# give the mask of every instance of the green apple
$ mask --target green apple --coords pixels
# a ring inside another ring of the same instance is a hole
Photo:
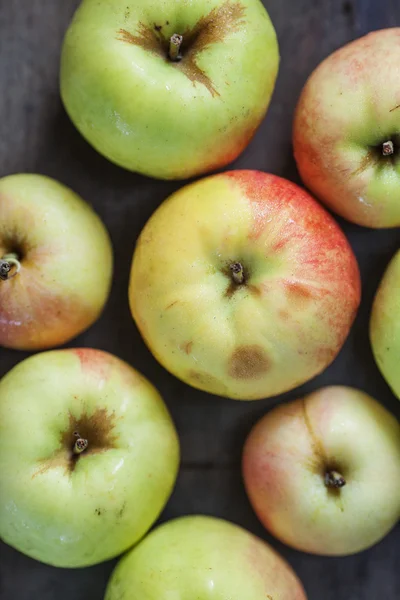
[[[110,239],[102,222],[90,206],[68,188],[54,180],[40,175],[19,174],[0,178],[0,346],[24,350],[37,350],[61,345],[75,337],[95,322],[102,311],[109,294],[112,274],[112,249]]]
[[[376,295],[371,316],[370,329],[370,336],[374,355],[380,370],[396,396],[400,399],[400,250],[398,250],[389,265],[382,280]]]
[[[294,125],[294,150],[299,172],[304,182],[316,196],[335,212],[354,223],[374,228],[400,227],[400,96],[399,75],[400,53],[400,27],[373,32],[348,44],[331,55],[321,63],[311,75],[304,88],[297,107]]]
[[[186,178],[225,166],[236,158],[249,142],[266,113],[274,87],[279,63],[279,52],[274,28],[260,0],[132,0],[83,0],[65,37],[61,62],[61,95],[68,114],[80,132],[101,154],[122,167],[158,178],[171,179]]]
[[[300,582],[288,564],[268,545],[240,527],[219,519],[202,516],[191,516],[177,519],[160,526],[126,556],[117,566],[112,576],[104,600],[176,600],[180,599],[215,600],[306,600],[306,595]]]
[[[208,392],[236,399],[251,400],[277,395],[298,386],[324,370],[334,359],[344,343],[354,319],[360,300],[360,280],[357,262],[343,233],[328,213],[304,190],[287,180],[257,171],[232,171],[204,179],[183,188],[166,200],[149,220],[139,238],[133,259],[129,292],[132,313],[145,342],[164,367],[188,384]]]
[[[172,420],[158,392],[145,378],[128,365],[110,354],[91,349],[67,349],[38,354],[21,362],[0,381],[0,536],[5,542],[31,557],[46,563],[61,567],[81,567],[107,560],[127,550],[145,534],[159,515],[171,493],[177,473],[179,458],[179,444]]]
[[[245,445],[243,456],[243,474],[248,494],[256,513],[268,530],[282,541],[302,551],[325,555],[348,555],[364,550],[381,540],[396,524],[400,516],[400,423],[384,407],[365,393],[348,387],[334,386],[319,390],[303,398],[274,408],[255,425]]]

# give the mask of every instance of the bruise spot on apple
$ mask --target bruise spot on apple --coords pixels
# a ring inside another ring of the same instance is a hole
[[[110,449],[115,448],[118,437],[114,432],[115,422],[115,414],[107,412],[107,409],[99,408],[91,414],[84,413],[77,417],[69,413],[68,418],[68,425],[65,431],[61,433],[59,447],[50,458],[41,461],[41,468],[31,477],[33,478],[46,472],[50,469],[61,467],[64,468],[66,474],[71,474],[75,469],[79,461],[84,460],[86,456],[91,456],[105,452]],[[78,432],[80,437],[88,440],[88,447],[83,453],[78,455],[74,454],[73,449]]]
[[[240,2],[229,0],[222,5],[211,10],[209,14],[201,17],[194,27],[174,32],[184,37],[181,49],[182,59],[177,62],[170,62],[174,67],[182,72],[194,85],[199,84],[205,86],[213,97],[220,95],[214,86],[210,78],[201,68],[198,64],[199,55],[215,43],[223,43],[227,36],[239,30],[242,24],[246,9]],[[148,27],[141,22],[135,35],[123,29],[119,30],[117,39],[140,47],[169,62],[169,49],[170,39],[163,31],[161,26]]]
[[[261,377],[268,372],[271,366],[271,362],[265,353],[262,347],[255,345],[251,345],[247,346],[239,346],[233,353],[229,362],[229,375],[235,379],[242,380],[247,380],[256,379]]]
[[[252,294],[258,297],[261,297],[262,295],[262,288],[257,286],[253,284],[249,284],[247,287]]]
[[[181,345],[181,350],[187,354],[188,355],[190,355],[192,351],[193,345],[193,341],[189,341]]]
[[[306,302],[312,300],[313,294],[309,287],[304,284],[300,282],[294,281],[285,281],[285,286],[287,294],[290,300],[297,302]]]

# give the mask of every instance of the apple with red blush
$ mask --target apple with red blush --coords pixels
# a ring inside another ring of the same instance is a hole
[[[294,126],[294,152],[300,174],[307,187],[332,210],[352,222],[372,228],[391,228],[400,226],[400,96],[399,75],[400,53],[400,27],[373,32],[339,49],[320,64],[309,78],[302,92],[296,111]]]
[[[221,168],[237,158],[248,144],[265,116],[274,89],[279,63],[279,53],[275,30],[261,0],[198,0],[194,2],[155,0],[83,0],[76,12],[65,37],[61,59],[60,81],[61,95],[66,109],[75,126],[96,150],[117,165],[150,176],[163,179],[183,179]]]
[[[255,425],[246,442],[243,454],[243,476],[248,495],[256,513],[267,529],[284,543],[306,552],[324,555],[349,555],[365,549],[380,541],[396,524],[400,516],[400,425],[397,419],[379,403],[364,392],[348,387],[334,386],[321,389],[303,398],[278,406],[270,411]]]
[[[232,171],[207,178],[182,188],[163,203],[149,220],[139,238],[133,258],[129,292],[132,314],[148,347],[165,368],[190,385],[213,394],[245,400],[274,396],[298,386],[324,370],[333,360],[343,345],[354,319],[360,300],[360,278],[357,263],[348,241],[332,217],[305,191],[287,180],[257,171]]]
[[[101,351],[84,348],[51,351],[34,355],[14,367],[0,382],[0,463],[1,483],[0,506],[0,536],[5,542],[34,559],[59,567],[84,567],[110,559],[127,550],[141,539],[159,516],[171,493],[177,473],[179,460],[179,444],[175,428],[166,406],[156,389],[137,371],[116,357]]]
[[[223,600],[306,600],[306,595],[301,583],[286,561],[265,542],[238,526],[224,520],[205,516],[196,515],[174,519],[158,527],[120,561],[112,575],[106,591],[105,600],[156,600],[179,599]]]
[[[29,351],[49,348],[64,344],[88,328],[99,318],[108,297],[111,283],[113,258],[110,239],[106,229],[99,217],[86,202],[71,190],[55,180],[40,175],[18,174],[0,178],[0,346]]]

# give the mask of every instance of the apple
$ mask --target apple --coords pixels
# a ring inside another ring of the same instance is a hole
[[[377,292],[373,306],[370,325],[370,334],[373,352],[377,363],[383,375],[396,396],[400,399],[400,250],[398,250],[388,266]]]
[[[44,176],[29,174],[18,174],[0,178],[0,345],[19,350],[39,350],[64,344],[85,330],[97,320],[109,295],[112,273],[112,248],[108,234],[100,219],[89,205],[64,185]]]
[[[339,49],[318,66],[305,85],[298,104],[294,124],[294,150],[299,172],[306,186],[331,209],[343,217],[360,225],[375,228],[400,227],[400,96],[399,75],[400,53],[400,27],[371,33]]]
[[[193,2],[168,0],[84,0],[77,11],[66,35],[62,51],[60,81],[61,95],[68,114],[79,131],[100,153],[119,166],[161,179],[182,179],[220,168],[234,160],[246,147],[265,115],[273,92],[279,64],[279,54],[275,31],[267,13],[260,0],[197,0]]]
[[[257,399],[276,395],[300,385],[325,369],[337,355],[350,329],[360,301],[360,278],[356,260],[344,235],[332,218],[308,193],[287,180],[257,171],[233,171],[207,178],[185,187],[170,197],[153,215],[140,235],[133,259],[129,292],[132,314],[145,341],[154,355],[165,368],[188,384],[211,393],[236,399]]]
[[[158,392],[145,378],[127,364],[107,353],[92,349],[70,349],[45,352],[26,359],[9,372],[0,382],[0,463],[1,483],[0,506],[0,536],[7,543],[32,558],[59,567],[83,567],[107,560],[127,550],[144,535],[158,517],[171,493],[177,473],[179,458],[179,445],[173,422]]]
[[[243,476],[250,500],[260,520],[269,531],[283,542],[305,552],[326,555],[349,555],[368,548],[383,538],[400,518],[400,424],[383,406],[363,392],[347,387],[334,386],[321,389],[303,398],[274,408],[255,425],[246,442],[243,455]]]
[[[266,543],[238,526],[223,520],[204,516],[190,516],[176,519],[160,526],[118,563],[108,585],[105,600],[156,600],[179,599],[224,600],[306,600],[306,595],[300,582],[288,564]]]

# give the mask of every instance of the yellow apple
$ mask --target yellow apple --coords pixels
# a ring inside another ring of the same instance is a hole
[[[360,280],[356,260],[344,235],[330,215],[304,190],[284,179],[256,171],[235,171],[204,179],[180,190],[161,205],[144,228],[137,245],[132,266],[129,294],[132,313],[145,341],[156,358],[172,373],[191,385],[208,392],[238,399],[254,399],[276,395],[307,381],[327,367],[338,353],[351,327],[360,299]]]

